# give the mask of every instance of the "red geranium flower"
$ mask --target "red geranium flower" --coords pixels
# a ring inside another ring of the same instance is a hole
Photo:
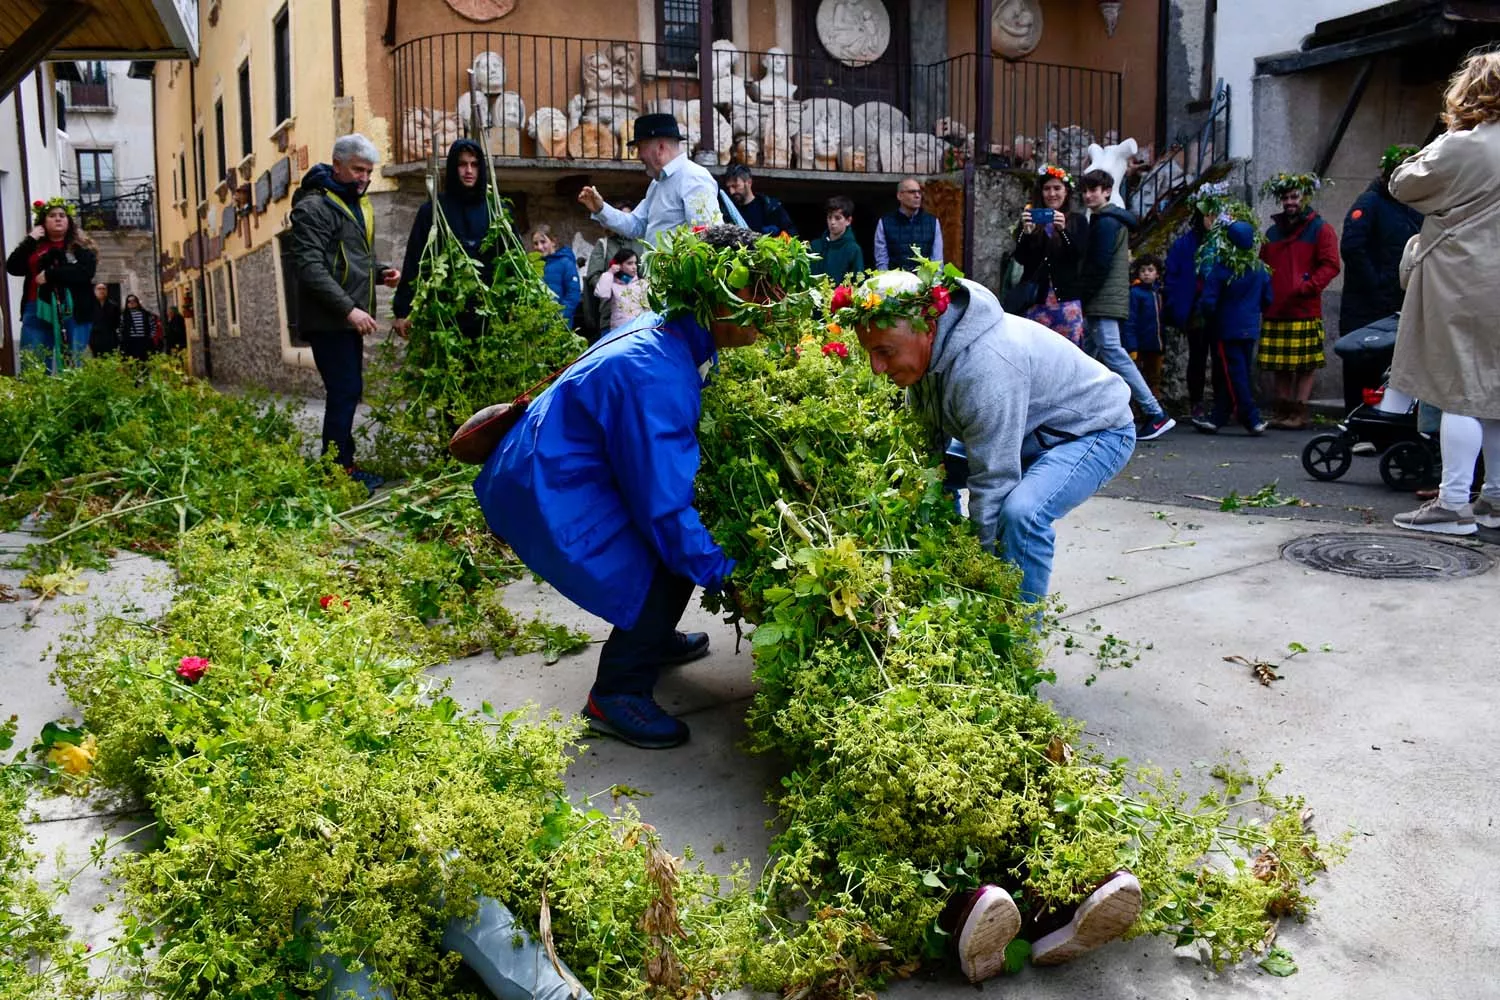
[[[319,602],[320,608],[326,611],[335,602],[340,600],[339,596],[335,594],[328,594],[320,597]],[[348,599],[342,600],[343,607],[347,609],[351,606]]]
[[[45,202],[39,199],[34,201],[33,206],[35,208],[41,208],[45,206]]]
[[[177,675],[190,684],[198,682],[210,667],[210,661],[206,658],[195,656],[183,656],[176,670]]]
[[[934,285],[930,292],[933,305],[939,314],[945,312],[949,305],[951,300],[951,295],[946,287],[939,285]]]
[[[836,355],[843,360],[848,360],[849,353],[847,345],[842,342],[835,341],[826,344],[822,346],[822,353],[826,356]]]
[[[838,311],[853,305],[853,300],[852,291],[847,285],[839,285],[834,291],[829,305],[830,311]]]

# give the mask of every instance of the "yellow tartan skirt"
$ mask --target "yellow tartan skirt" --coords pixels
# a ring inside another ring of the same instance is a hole
[[[1262,322],[1258,356],[1260,370],[1305,372],[1326,366],[1324,322],[1321,318],[1310,319],[1266,319]]]

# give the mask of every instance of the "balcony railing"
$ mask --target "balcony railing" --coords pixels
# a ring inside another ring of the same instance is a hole
[[[1179,136],[1156,164],[1134,185],[1130,194],[1130,206],[1145,223],[1163,215],[1196,187],[1199,181],[1216,168],[1228,162],[1231,97],[1229,85],[1219,80],[1206,121],[1194,132]]]
[[[109,82],[106,80],[97,82],[71,82],[67,83],[68,95],[68,106],[72,109],[107,108],[112,106]]]
[[[669,62],[682,65],[679,51],[643,42],[472,32],[435,35],[412,40],[395,49],[395,160],[408,164],[441,154],[463,134],[481,140],[492,154],[542,161],[623,159],[634,117],[649,110],[674,113],[700,163],[723,164],[735,160],[755,166],[816,172],[935,173],[956,169],[972,154],[978,102],[975,98],[977,56],[969,53],[927,66],[877,62],[861,67],[778,52],[713,51],[711,129],[704,130],[698,71],[666,71]],[[1117,73],[1036,63],[1012,64],[994,59],[989,161],[1002,166],[1027,166],[1039,156],[1077,169],[1089,141],[1109,141],[1120,128],[1121,76]]]
[[[142,184],[127,192],[108,197],[96,197],[85,195],[77,200],[79,224],[88,231],[144,230],[149,232],[153,227],[154,188],[149,184]]]

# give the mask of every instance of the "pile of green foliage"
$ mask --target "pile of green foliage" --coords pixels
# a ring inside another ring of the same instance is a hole
[[[1141,879],[1148,907],[1135,932],[1170,934],[1180,945],[1196,941],[1221,965],[1262,947],[1280,916],[1303,914],[1312,902],[1303,890],[1323,865],[1323,846],[1303,826],[1300,799],[1272,794],[1267,782],[1224,771],[1225,785],[1191,804],[1174,780],[1077,746],[1081,727],[1033,696],[1045,680],[1039,636],[1017,601],[1018,573],[982,551],[969,527],[958,519],[923,446],[924,432],[857,351],[807,338],[795,348],[749,348],[727,353],[705,400],[700,504],[750,597],[757,692],[750,714],[754,747],[781,753],[790,769],[775,795],[782,826],[766,888],[775,901],[811,914],[799,935],[815,942],[791,982],[856,991],[876,976],[907,969],[944,948],[933,921],[951,890],[993,881],[1052,905],[1076,900],[1103,876],[1127,867]]]

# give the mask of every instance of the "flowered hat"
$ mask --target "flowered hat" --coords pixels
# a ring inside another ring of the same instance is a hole
[[[1058,179],[1070,189],[1074,186],[1073,177],[1062,167],[1054,164],[1043,164],[1038,167],[1037,172],[1039,183],[1043,183],[1048,179]]]
[[[916,332],[927,333],[950,305],[952,293],[962,278],[962,272],[952,264],[921,259],[916,271],[884,271],[871,274],[856,286],[848,282],[836,286],[828,305],[829,319],[828,332],[836,336],[863,327],[889,328],[902,319],[907,320]]]
[[[1296,173],[1282,172],[1272,176],[1262,185],[1262,192],[1278,198],[1290,191],[1300,191],[1306,199],[1310,199],[1315,192],[1320,190],[1323,184],[1323,179],[1312,173]]]
[[[59,208],[64,209],[70,218],[77,218],[77,209],[75,205],[60,196],[54,196],[48,199],[34,201],[32,206],[34,219],[34,223],[39,225],[44,221],[47,214],[54,209]]]

